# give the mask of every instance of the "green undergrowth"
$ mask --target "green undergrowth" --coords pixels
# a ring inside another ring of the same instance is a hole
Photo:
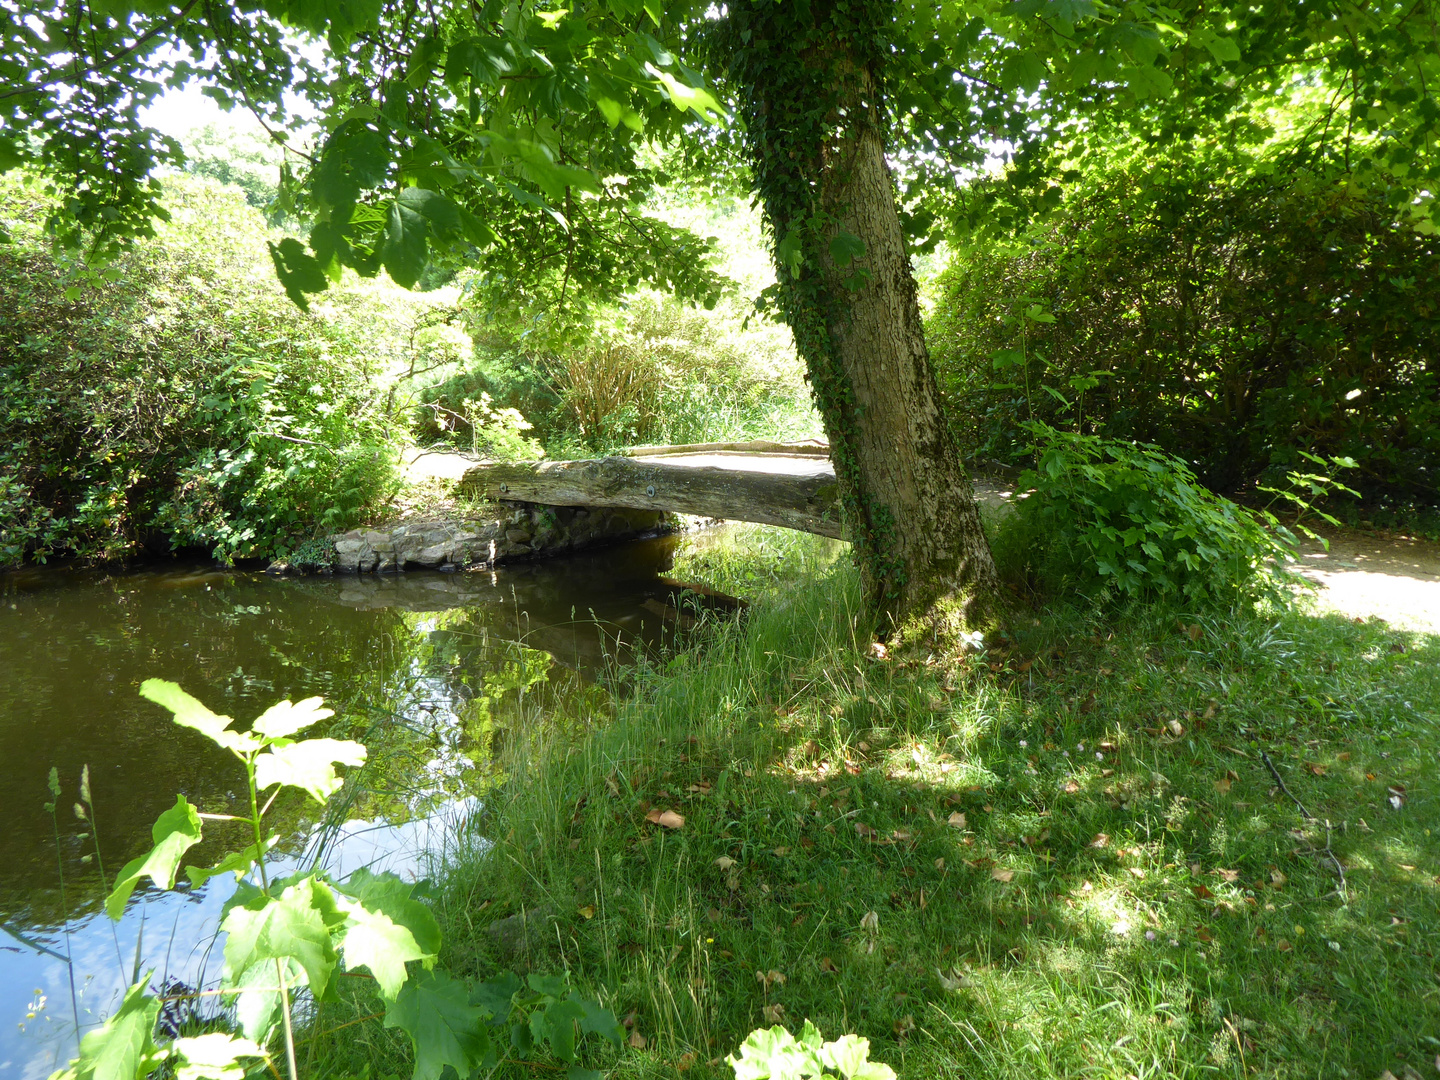
[[[723,1061],[755,1027],[813,1021],[824,1033],[857,1032],[903,1077],[1364,1077],[1432,1068],[1440,1041],[1440,982],[1433,952],[1440,920],[1439,808],[1432,776],[1440,739],[1440,642],[1370,623],[1284,612],[1223,618],[1149,606],[1108,618],[1059,607],[1023,620],[1011,645],[976,656],[900,663],[877,655],[850,568],[795,551],[738,623],[718,623],[705,646],[645,667],[613,716],[572,716],[505,741],[506,784],[489,806],[488,841],[452,864],[436,895],[452,971],[484,973],[510,963],[489,927],[524,910],[554,916],[518,961],[541,971],[562,970],[627,1022],[631,1042],[607,1062],[616,1077],[729,1077]],[[711,551],[677,570],[732,586],[742,562]],[[1288,796],[1259,755],[1263,749],[1284,781]]]

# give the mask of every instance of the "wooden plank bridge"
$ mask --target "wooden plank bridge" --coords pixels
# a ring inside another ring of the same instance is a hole
[[[835,538],[843,537],[836,480],[825,443],[753,442],[634,447],[622,455],[590,460],[476,464],[465,472],[458,487],[472,496],[549,505],[641,509],[775,525]]]

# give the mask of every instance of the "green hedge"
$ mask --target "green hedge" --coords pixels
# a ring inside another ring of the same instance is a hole
[[[939,280],[929,336],[961,443],[971,456],[1018,462],[1030,440],[1019,424],[1030,419],[1116,438],[1153,443],[1190,462],[1206,485],[1229,492],[1283,473],[1300,462],[1300,451],[1353,458],[1360,467],[1345,478],[1374,504],[1434,505],[1440,485],[1440,239],[1396,224],[1379,196],[1295,174],[1233,178],[1127,170],[1101,175],[1015,243],[990,245],[956,260]]]
[[[264,224],[237,189],[182,176],[166,182],[171,221],[99,275],[85,272],[46,241],[43,225],[50,203],[38,184],[13,172],[0,179],[0,271],[0,566],[62,554],[97,560],[123,559],[143,547],[206,547],[221,559],[283,555],[316,530],[345,527],[376,505],[392,489],[394,457],[391,426],[377,406],[364,317],[339,308],[306,316],[289,303],[276,283],[266,253]]]

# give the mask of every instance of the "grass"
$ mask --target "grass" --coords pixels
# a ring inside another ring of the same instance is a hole
[[[615,1077],[729,1077],[722,1060],[754,1027],[812,1019],[828,1037],[856,1031],[903,1077],[1333,1077],[1431,1075],[1440,1046],[1440,981],[1433,953],[1440,925],[1435,764],[1440,744],[1440,640],[1296,612],[1222,618],[1144,607],[1110,617],[1061,607],[1035,613],[1008,648],[973,657],[906,664],[875,658],[852,571],[799,541],[782,541],[776,556],[760,559],[712,551],[676,572],[765,586],[741,624],[717,624],[704,646],[643,667],[612,717],[569,716],[506,741],[507,783],[492,802],[489,849],[456,860],[436,892],[452,970],[488,973],[511,963],[486,927],[519,911],[544,907],[558,917],[518,966],[571,972],[579,984],[628,1019],[633,1044],[604,1062]],[[658,809],[684,815],[676,830],[646,821]],[[1289,795],[1258,756],[1266,751]]]

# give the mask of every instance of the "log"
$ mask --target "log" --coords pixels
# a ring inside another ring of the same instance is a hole
[[[792,455],[810,457],[829,458],[829,444],[818,440],[799,442],[778,442],[767,440],[753,440],[745,442],[719,442],[692,444],[637,446],[624,449],[618,452],[627,457],[651,457],[671,455],[729,453],[752,455]]]
[[[842,539],[837,483],[828,462],[816,461],[814,472],[796,475],[793,471],[782,474],[616,457],[593,460],[480,464],[467,471],[458,487],[474,496],[558,506],[607,507],[654,510],[775,525]]]

